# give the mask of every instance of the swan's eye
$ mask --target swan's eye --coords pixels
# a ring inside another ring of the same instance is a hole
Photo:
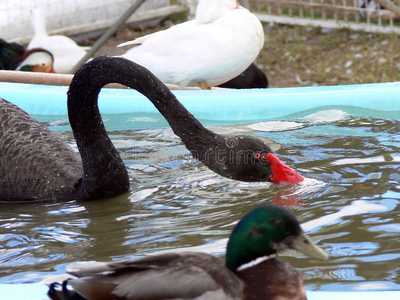
[[[262,152],[258,152],[254,154],[254,158],[258,161],[262,162],[263,163],[268,163],[269,165],[269,162],[266,157],[267,154],[261,153]]]

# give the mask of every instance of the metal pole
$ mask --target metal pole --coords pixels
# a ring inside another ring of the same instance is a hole
[[[74,73],[96,52],[100,49],[103,45],[120,27],[141,5],[141,4],[145,2],[145,0],[137,0],[114,24],[114,25],[107,30],[95,43],[82,59],[72,68],[71,72]]]

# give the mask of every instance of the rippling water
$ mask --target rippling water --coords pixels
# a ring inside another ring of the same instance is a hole
[[[76,261],[121,259],[155,251],[186,247],[223,256],[226,240],[235,223],[247,212],[261,203],[271,203],[287,207],[299,218],[303,227],[332,257],[328,262],[321,262],[298,256],[290,251],[279,255],[302,272],[308,290],[400,290],[400,221],[399,217],[400,181],[399,169],[400,165],[400,122],[390,117],[363,117],[353,108],[343,108],[309,111],[280,120],[234,125],[221,124],[208,127],[220,133],[236,133],[256,135],[269,141],[280,158],[308,178],[305,184],[297,186],[278,186],[267,183],[242,183],[220,177],[190,157],[189,153],[158,115],[145,116],[129,115],[104,117],[107,128],[129,169],[132,191],[118,198],[84,203],[38,203],[26,205],[1,205],[0,218],[0,283],[41,283],[50,281],[65,272],[66,265]],[[74,144],[66,117],[50,118],[41,117],[53,130],[57,130],[67,142]]]

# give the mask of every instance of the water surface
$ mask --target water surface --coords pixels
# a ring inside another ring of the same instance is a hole
[[[77,261],[122,259],[162,250],[180,249],[185,247],[210,253],[223,257],[226,240],[237,221],[246,213],[260,204],[270,203],[287,207],[298,217],[307,233],[331,255],[328,263],[309,259],[291,250],[279,255],[302,272],[308,290],[400,290],[400,221],[399,217],[400,181],[399,169],[400,165],[400,122],[391,116],[367,114],[350,107],[335,107],[306,111],[277,120],[232,125],[227,123],[219,124],[201,121],[217,132],[256,135],[268,141],[281,159],[309,179],[306,185],[274,185],[267,183],[243,183],[221,177],[191,158],[188,152],[160,116],[154,114],[144,115],[104,115],[106,127],[128,168],[131,180],[131,192],[116,198],[104,201],[55,203],[37,203],[25,205],[0,205],[0,283],[45,283],[64,273],[68,264]],[[37,117],[74,146],[66,116]]]

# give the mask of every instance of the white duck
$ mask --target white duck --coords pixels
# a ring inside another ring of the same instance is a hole
[[[132,41],[124,43],[118,46],[139,45],[129,50],[122,56],[144,66],[154,73],[163,83],[175,84],[183,88],[187,86],[199,86],[204,89],[221,84],[239,75],[255,60],[264,44],[264,34],[262,26],[258,18],[242,6],[235,0],[200,0],[197,7],[195,19],[174,26],[168,29],[138,38]]]
[[[42,9],[35,9],[33,12],[32,23],[34,31],[34,36],[28,45],[27,49],[42,48],[52,53],[54,57],[54,70],[58,73],[70,73],[75,64],[79,62],[82,57],[86,54],[85,48],[78,45],[71,39],[65,36],[59,35],[48,36],[46,29],[46,21]]]

